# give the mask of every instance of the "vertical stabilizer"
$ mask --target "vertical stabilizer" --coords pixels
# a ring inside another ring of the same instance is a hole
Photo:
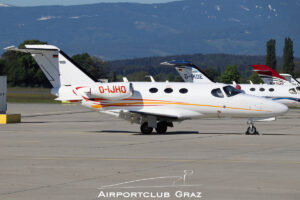
[[[65,53],[55,46],[49,45],[25,45],[26,48],[22,49],[19,49],[15,47],[9,47],[5,50],[13,50],[28,53],[30,53],[35,60],[54,88],[59,88],[63,86],[67,86],[87,84],[91,84],[97,81],[83,69],[79,66],[69,57]]]
[[[212,83],[213,81],[206,75],[195,65],[188,61],[168,61],[170,62],[165,62],[161,63],[161,65],[170,66],[176,67],[175,68],[184,81],[184,82],[203,83]]]
[[[291,85],[291,83],[282,76],[276,72],[276,71],[269,67],[265,65],[252,65],[253,70],[258,74],[263,81],[263,82],[267,84],[282,85]]]

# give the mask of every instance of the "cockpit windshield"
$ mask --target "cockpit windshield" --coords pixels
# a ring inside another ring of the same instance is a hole
[[[224,91],[228,97],[234,96],[238,94],[243,93],[241,91],[231,86],[227,86],[223,87],[223,89]]]
[[[300,94],[300,87],[296,87],[297,93]]]
[[[296,90],[294,88],[290,88],[292,89],[289,89],[289,93],[293,94],[297,94]]]

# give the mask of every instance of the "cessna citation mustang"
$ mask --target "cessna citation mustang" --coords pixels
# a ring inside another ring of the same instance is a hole
[[[290,84],[280,85],[258,84],[234,84],[235,87],[247,94],[252,95],[263,97],[277,101],[286,105],[291,106],[300,107],[300,86],[296,87],[295,85]],[[175,68],[185,82],[196,83],[212,83],[214,82],[207,77],[198,67],[190,62],[186,61],[172,61],[168,62],[161,63],[162,65],[171,66],[175,67]]]
[[[168,127],[173,127],[173,122],[178,122],[189,119],[233,117],[238,118],[249,118],[249,125],[246,134],[258,134],[253,122],[257,120],[266,120],[274,118],[287,112],[288,108],[283,104],[263,98],[242,94],[240,90],[225,84],[210,83],[204,84],[182,83],[154,82],[123,82],[101,83],[94,80],[70,59],[65,53],[55,46],[49,45],[25,45],[26,49],[19,49],[15,47],[9,47],[5,50],[11,50],[30,53],[36,61],[52,85],[51,93],[59,97],[55,100],[79,102],[83,105],[105,113],[114,115],[131,122],[141,124],[140,129],[142,133],[147,134],[151,133],[154,127],[158,133],[165,133]]]

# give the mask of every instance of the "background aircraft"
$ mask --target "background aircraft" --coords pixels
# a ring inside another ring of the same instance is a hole
[[[147,134],[151,133],[154,127],[158,133],[165,133],[168,127],[172,127],[174,122],[178,122],[189,119],[233,117],[249,119],[249,125],[246,134],[256,134],[257,132],[253,122],[258,120],[273,120],[276,116],[281,115],[287,112],[288,108],[283,104],[263,98],[245,94],[233,87],[225,84],[215,83],[198,84],[190,83],[149,82],[123,82],[101,83],[94,79],[86,73],[69,58],[65,53],[55,46],[49,45],[25,45],[27,49],[19,49],[11,46],[5,49],[30,53],[36,61],[52,85],[52,94],[58,96],[57,100],[75,102],[79,102],[83,105],[105,113],[114,115],[131,122],[140,124],[141,133]]]
[[[295,87],[294,85],[289,84],[279,85],[257,84],[232,84],[237,88],[243,91],[244,93],[257,96],[263,97],[277,101],[282,103],[288,106],[295,106],[300,107],[300,86]],[[190,62],[186,61],[172,61],[168,62],[164,62],[160,64],[165,65],[174,66],[178,72],[185,82],[203,83],[212,82],[200,69]]]
[[[252,65],[253,69],[260,77],[264,82],[265,84],[276,85],[287,85],[300,86],[300,83],[289,74],[280,74],[278,73],[273,69],[265,65]]]

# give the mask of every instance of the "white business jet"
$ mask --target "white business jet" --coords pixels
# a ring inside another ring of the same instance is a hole
[[[285,113],[289,110],[285,105],[268,99],[247,95],[229,85],[216,83],[197,84],[189,83],[153,82],[123,82],[101,83],[91,77],[68,57],[65,53],[55,46],[49,45],[25,45],[26,49],[19,49],[15,47],[9,47],[5,50],[11,50],[30,53],[36,61],[52,85],[51,93],[59,97],[55,100],[66,101],[79,102],[83,105],[105,113],[114,115],[131,122],[141,124],[140,129],[142,133],[147,134],[151,133],[154,127],[158,133],[165,133],[168,127],[173,127],[173,122],[179,122],[190,119],[231,117],[236,118],[248,118],[249,125],[246,134],[258,134],[253,122],[257,120],[268,120]]]
[[[233,86],[247,94],[252,95],[263,97],[274,100],[289,106],[300,107],[300,86],[297,87],[291,84],[278,85],[262,84],[238,84],[234,83]],[[212,83],[213,81],[208,78],[198,67],[190,62],[186,61],[172,61],[168,62],[164,62],[160,64],[170,66],[176,67],[175,68],[185,82],[196,83],[208,83],[208,82]]]

